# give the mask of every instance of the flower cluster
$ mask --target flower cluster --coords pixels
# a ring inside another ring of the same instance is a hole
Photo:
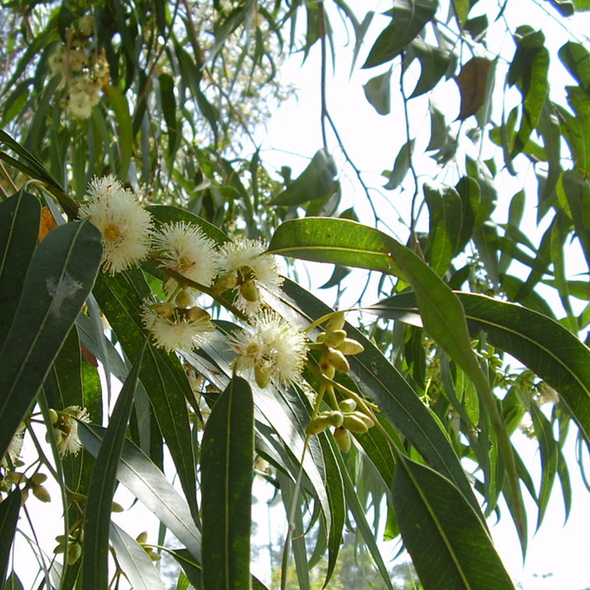
[[[264,310],[253,319],[250,329],[241,330],[231,336],[230,341],[238,355],[234,362],[234,371],[239,372],[252,372],[258,386],[264,388],[272,381],[287,384],[300,381],[307,353],[307,347],[305,335],[276,313]]]
[[[48,64],[52,76],[60,75],[61,79],[58,88],[66,90],[68,94],[67,103],[67,108],[75,118],[84,119],[90,117],[93,107],[100,102],[100,92],[108,80],[108,66],[103,52],[98,52],[89,48],[89,37],[94,33],[94,22],[91,16],[84,16],[79,19],[75,33],[72,37],[69,44],[61,44],[49,57]]]
[[[61,411],[50,410],[50,413],[53,427],[53,431],[60,454],[64,456],[69,454],[76,455],[82,447],[78,434],[78,422],[88,423],[90,419],[88,412],[85,408],[81,408],[77,406],[70,406]]]
[[[152,218],[149,213],[138,200],[135,194],[124,188],[112,175],[101,178],[96,178],[91,182],[87,197],[88,201],[80,206],[79,213],[80,219],[88,218],[102,232],[103,258],[102,262],[105,272],[112,274],[128,269],[137,262],[146,258],[150,252],[151,246]]]

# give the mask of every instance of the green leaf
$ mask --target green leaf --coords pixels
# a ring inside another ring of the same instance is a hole
[[[4,343],[19,303],[27,271],[36,246],[38,237],[41,211],[39,201],[29,193],[20,192],[0,203],[0,349]]]
[[[363,85],[365,95],[370,104],[374,107],[378,114],[382,115],[386,115],[390,113],[391,101],[391,76],[392,72],[391,68],[386,72],[373,78]]]
[[[564,134],[572,153],[576,169],[587,178],[590,174],[590,97],[582,88],[575,86],[566,87],[568,101],[575,114],[573,117],[570,112],[562,107],[556,107],[559,113],[562,125],[565,132]]]
[[[250,580],[251,495],[254,443],[254,406],[251,389],[245,380],[235,377],[230,383],[216,403],[206,425],[201,448],[203,541],[203,590],[214,590],[248,588]]]
[[[21,504],[21,493],[19,488],[15,488],[12,492],[5,497],[0,503],[0,590],[4,590],[9,560],[13,541],[18,521],[18,516]]]
[[[580,173],[574,170],[564,171],[562,176],[563,190],[567,200],[577,236],[581,242],[587,264],[590,269],[590,185],[587,179],[583,177]]]
[[[440,276],[444,276],[450,266],[452,260],[457,253],[463,224],[463,204],[456,190],[451,187],[433,187],[425,183],[423,188],[426,202],[429,210],[429,233],[426,254],[428,262],[434,271]]]
[[[103,590],[109,586],[108,568],[109,548],[110,517],[116,484],[116,476],[137,384],[139,372],[145,349],[145,342],[125,382],[118,397],[98,453],[93,474],[90,482],[84,520],[84,546],[82,576],[84,588],[88,590]]]
[[[168,133],[168,157],[173,158],[178,146],[178,122],[176,116],[176,99],[174,93],[174,80],[170,74],[164,72],[159,75],[160,91],[161,106]]]
[[[168,528],[180,542],[184,544],[195,559],[200,560],[201,550],[201,536],[195,524],[187,502],[148,457],[135,445],[129,440],[125,440],[123,446],[117,471],[117,478],[147,509],[152,511],[162,524]],[[84,424],[79,424],[80,438],[87,450],[96,457],[101,447],[101,443],[106,429],[96,426]]]
[[[517,37],[517,49],[509,70],[508,79],[509,85],[518,84],[524,99],[522,119],[520,128],[516,134],[510,156],[514,157],[525,149],[526,144],[532,132],[536,128],[543,109],[544,103],[549,91],[549,83],[547,77],[549,66],[549,53],[544,44],[545,39],[543,33],[533,31]]]
[[[491,537],[473,509],[455,487],[445,478],[431,469],[408,459],[398,462],[392,488],[394,509],[405,546],[412,557],[413,562],[425,590],[459,589],[464,590],[513,590],[514,586],[493,546]]]
[[[412,59],[417,58],[420,63],[421,71],[418,81],[410,97],[413,98],[421,95],[433,89],[447,72],[449,70],[453,56],[452,52],[428,44],[418,37],[410,45],[407,52],[408,58],[408,63],[407,68]]]
[[[438,7],[438,2],[434,0],[397,0],[392,10],[388,13],[392,18],[392,22],[382,31],[371,49],[363,68],[373,67],[391,60],[401,53],[411,41],[417,37],[427,23],[433,19]]]
[[[389,181],[384,185],[384,189],[391,190],[398,188],[405,178],[412,165],[412,158],[415,139],[412,139],[404,144],[397,155],[392,171],[387,174]]]
[[[116,557],[118,564],[134,590],[166,590],[168,587],[163,580],[144,548],[139,545],[137,541],[130,536],[122,529],[114,523],[110,523],[110,538]]]
[[[564,65],[570,73],[578,82],[585,92],[590,93],[590,52],[586,49],[584,45],[572,41],[568,41],[559,49],[558,53],[559,57]]]
[[[471,333],[476,334],[483,330],[492,345],[514,356],[559,393],[561,399],[568,407],[585,436],[590,439],[590,349],[573,334],[556,321],[539,313],[515,304],[496,300],[483,295],[456,293],[463,305]],[[368,309],[386,317],[404,316],[403,321],[414,323],[420,318],[411,317],[411,310],[417,311],[416,302],[412,295],[403,294],[384,300]]]
[[[127,178],[128,171],[131,160],[133,148],[133,137],[132,122],[127,101],[123,93],[116,86],[108,85],[105,89],[110,105],[115,115],[118,126],[117,132],[119,157],[117,177],[124,182]]]
[[[4,454],[13,435],[39,390],[52,363],[83,305],[91,289],[98,271],[102,254],[101,235],[95,227],[86,221],[66,224],[52,230],[36,249],[27,272],[20,303],[0,355],[4,361],[0,364],[0,422],[4,426],[0,431],[0,457]]]
[[[176,355],[167,354],[149,342],[147,348],[139,377],[149,396],[155,416],[175,464],[182,487],[190,505],[196,509],[196,486],[194,448],[186,401],[192,399],[193,395],[185,373]],[[145,338],[141,315],[143,301],[152,295],[141,270],[135,269],[120,273],[114,277],[99,275],[94,292],[102,310],[117,335],[127,357],[134,358]]]
[[[333,157],[322,147],[314,156],[310,163],[297,179],[290,183],[287,188],[270,201],[270,205],[283,206],[294,206],[301,205],[307,202],[326,198],[333,194],[337,191],[339,186],[335,178],[337,173],[337,169]]]

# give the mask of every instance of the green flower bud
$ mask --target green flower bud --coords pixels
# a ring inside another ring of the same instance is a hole
[[[322,343],[325,341],[326,336],[326,332],[321,332],[318,336],[315,342]]]
[[[116,502],[112,502],[111,508],[111,512],[118,513],[124,512],[124,508],[119,504]]]
[[[344,342],[347,336],[346,331],[342,330],[335,330],[326,333],[325,343],[328,347],[337,348]]]
[[[326,332],[330,332],[343,329],[345,322],[345,316],[344,312],[339,312],[330,319],[326,327]]]
[[[364,420],[360,418],[355,414],[348,414],[344,416],[343,427],[347,430],[356,434],[363,434],[368,432],[368,427]]]
[[[196,306],[186,310],[186,315],[190,321],[197,321],[205,319],[205,320],[209,320],[211,316],[207,311],[199,307]]]
[[[312,420],[309,424],[306,429],[306,435],[315,435],[320,433],[324,431],[330,427],[330,416],[319,416]]]
[[[157,314],[162,316],[168,318],[173,314],[175,310],[173,305],[169,302],[159,302],[150,305],[149,308]]]
[[[359,411],[355,411],[352,415],[361,420],[365,423],[368,428],[372,428],[375,424],[373,419],[371,417],[364,413]]]
[[[81,557],[82,553],[82,546],[78,543],[71,543],[68,548],[68,553],[67,560],[69,565],[73,565]]]
[[[350,372],[350,366],[346,358],[342,352],[336,349],[329,348],[326,354],[327,362],[337,370],[344,372]]]
[[[147,542],[148,538],[148,533],[147,531],[143,531],[137,536],[135,540],[141,545],[145,544]]]
[[[338,428],[342,426],[344,421],[344,417],[341,411],[333,411],[329,417],[329,421],[331,426]]]
[[[350,451],[351,445],[352,443],[349,432],[345,428],[339,427],[334,432],[334,437],[335,441],[342,452],[347,453]]]
[[[246,280],[240,287],[240,292],[244,299],[249,302],[255,303],[259,301],[258,289],[254,280]]]
[[[35,485],[39,485],[43,483],[47,480],[47,474],[37,472],[30,479],[31,482]]]
[[[356,408],[357,404],[356,403],[353,399],[349,398],[340,402],[339,405],[340,410],[345,413],[349,413],[353,412]]]
[[[192,299],[189,293],[185,290],[181,290],[176,297],[175,301],[177,306],[181,308],[188,308],[191,303]]]
[[[49,409],[48,413],[50,418],[51,424],[54,425],[58,422],[59,418],[59,416],[55,409]]]
[[[357,341],[353,339],[345,338],[336,348],[345,355],[356,355],[361,353],[364,351],[364,347]]]
[[[272,367],[261,365],[256,365],[254,369],[256,384],[261,388],[266,388],[269,384],[272,373]]]
[[[232,289],[237,286],[237,275],[233,272],[229,272],[222,275],[220,275],[216,281],[216,289],[223,292],[227,290]]]
[[[32,491],[35,497],[42,502],[47,503],[51,502],[51,498],[49,493],[45,487],[41,485],[32,487]]]

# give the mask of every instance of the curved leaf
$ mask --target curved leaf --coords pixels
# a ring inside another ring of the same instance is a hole
[[[4,590],[10,554],[15,532],[17,527],[19,511],[21,506],[21,493],[19,488],[16,488],[0,502],[0,590]]]
[[[145,342],[121,390],[100,447],[89,487],[84,524],[84,548],[82,569],[83,585],[88,590],[103,590],[108,587],[109,581],[108,570],[110,517],[116,484],[116,476],[137,384],[139,372],[145,349]]]
[[[35,251],[28,270],[20,303],[0,355],[4,361],[0,364],[0,422],[4,426],[0,431],[0,457],[4,454],[16,429],[33,401],[91,289],[97,274],[102,254],[101,235],[95,227],[86,221],[66,224],[51,231]]]
[[[514,590],[514,586],[493,546],[492,540],[477,514],[453,485],[438,473],[429,468],[408,459],[398,462],[392,488],[394,509],[405,546],[412,557],[413,562],[425,590]]]
[[[215,590],[249,588],[250,579],[251,493],[254,450],[254,406],[251,389],[245,380],[235,376],[217,401],[207,422],[203,438],[201,453],[201,476],[203,534],[202,557],[204,590]]]

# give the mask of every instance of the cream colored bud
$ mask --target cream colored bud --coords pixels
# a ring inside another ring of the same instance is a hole
[[[311,435],[315,435],[320,433],[324,431],[330,427],[330,420],[329,416],[319,416],[310,422],[306,429],[306,434]]]
[[[356,434],[363,434],[368,432],[368,427],[364,420],[360,418],[355,414],[348,414],[344,416],[343,427],[347,430]]]
[[[270,381],[272,373],[272,367],[261,365],[256,365],[254,369],[256,383],[262,389],[267,387]]]
[[[59,418],[59,416],[55,409],[50,408],[48,412],[50,420],[52,425],[54,425],[58,422]]]
[[[237,286],[237,277],[235,272],[228,272],[218,277],[216,281],[216,288],[220,291],[225,291],[233,288]]]
[[[47,503],[51,502],[51,498],[49,493],[45,487],[41,485],[33,486],[32,491],[35,497],[42,502]]]
[[[368,428],[371,428],[375,426],[374,420],[371,417],[364,413],[357,410],[353,413],[353,417],[354,416],[361,420],[366,424]]]
[[[336,349],[331,348],[326,352],[326,357],[329,364],[334,367],[337,371],[348,372],[350,371],[350,366],[347,360],[342,352]]]
[[[148,533],[147,531],[143,531],[136,537],[136,541],[141,545],[145,544],[147,542],[148,538]]]
[[[351,446],[352,442],[348,431],[341,426],[334,431],[334,438],[338,446],[342,452],[347,453],[350,451]]]
[[[346,331],[342,330],[333,330],[335,331],[330,331],[326,333],[325,343],[328,347],[337,348],[344,342],[347,336]]]
[[[325,341],[326,336],[326,332],[321,332],[318,336],[315,342],[322,343]]]
[[[342,426],[344,421],[344,417],[341,411],[333,411],[329,417],[329,421],[331,426],[338,428]]]
[[[343,329],[345,322],[345,316],[344,312],[339,312],[330,319],[326,327],[326,332],[330,332]]]
[[[345,338],[336,348],[345,355],[356,355],[364,352],[364,347],[357,341],[353,339]]]
[[[240,292],[244,299],[249,302],[255,303],[259,301],[258,289],[254,280],[246,280],[240,287]]]
[[[177,306],[181,308],[188,308],[192,301],[192,299],[190,295],[187,291],[183,289],[178,294],[175,301]]]
[[[165,302],[160,302],[152,304],[149,306],[152,311],[161,316],[168,318],[174,313],[175,309],[173,305],[167,301]]]
[[[187,310],[187,317],[192,321],[209,320],[211,317],[209,313],[205,310],[199,307],[195,306]]]
[[[356,403],[353,399],[349,398],[340,402],[339,405],[340,410],[345,413],[349,413],[353,412],[356,408],[357,404]]]

